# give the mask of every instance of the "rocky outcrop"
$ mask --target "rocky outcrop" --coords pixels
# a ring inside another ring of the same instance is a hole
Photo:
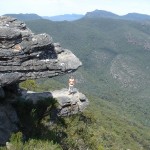
[[[56,99],[57,99],[59,105],[58,108],[58,115],[61,116],[66,116],[76,114],[79,112],[83,112],[83,111],[87,106],[89,104],[88,100],[85,95],[81,93],[76,89],[74,93],[69,95],[68,93],[68,89],[63,89],[61,90],[57,90],[50,93],[52,93],[52,97]]]
[[[68,89],[60,89],[62,90],[58,90],[49,92],[38,92],[28,91],[22,90],[21,98],[25,100],[28,100],[33,101],[34,104],[36,104],[38,100],[39,101],[44,100],[51,97],[57,100],[58,104],[59,104],[57,108],[57,115],[60,116],[66,116],[74,114],[77,114],[78,112],[82,112],[87,106],[89,104],[88,100],[85,95],[81,93],[76,89],[74,93],[70,95],[69,96]]]
[[[71,72],[75,70],[80,66],[81,66],[81,63],[77,57],[70,51],[62,48],[59,43],[53,43],[53,41],[51,37],[47,34],[40,34],[36,35],[29,30],[24,23],[13,18],[9,17],[2,16],[1,18],[0,16],[0,86],[5,86],[28,79],[34,79],[46,77],[51,77],[56,76],[67,73],[67,72]]]
[[[79,68],[82,64],[78,58],[69,50],[62,48],[59,43],[54,43],[50,35],[46,34],[41,34],[35,35],[30,29],[26,27],[25,23],[14,18],[3,16],[0,17],[0,144],[4,144],[9,138],[12,132],[18,131],[18,120],[17,115],[14,109],[10,104],[20,98],[29,99],[35,102],[40,99],[48,97],[52,97],[57,98],[59,105],[58,111],[57,115],[61,115],[64,116],[77,113],[84,110],[88,103],[88,101],[85,96],[78,92],[77,92],[72,96],[67,95],[67,91],[64,90],[52,92],[34,93],[36,92],[23,91],[18,87],[18,83],[27,79],[35,79],[47,77],[52,77],[61,75],[72,72]],[[64,92],[64,95],[61,94]]]

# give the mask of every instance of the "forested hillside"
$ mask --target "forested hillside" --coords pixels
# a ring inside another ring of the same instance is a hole
[[[116,19],[96,18],[88,18],[84,18],[73,22],[55,22],[44,20],[27,21],[26,24],[36,33],[41,33],[45,32],[51,35],[55,41],[59,41],[63,47],[70,49],[80,58],[83,63],[82,68],[77,72],[73,74],[77,80],[76,87],[85,92],[89,98],[90,102],[89,110],[96,118],[97,122],[91,126],[93,137],[97,139],[107,149],[135,149],[150,149],[150,127],[150,75],[150,60],[149,62],[150,54],[150,22],[135,22]],[[55,79],[56,81],[50,81],[50,79],[37,81],[40,86],[48,90],[53,86],[57,86],[57,82],[59,87],[67,86],[67,77],[62,77],[62,79]]]

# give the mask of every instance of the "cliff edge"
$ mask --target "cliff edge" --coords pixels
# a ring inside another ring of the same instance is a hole
[[[70,50],[62,48],[59,43],[54,43],[51,36],[47,34],[40,34],[36,35],[28,28],[27,28],[25,23],[14,18],[6,16],[0,16],[0,119],[0,144],[4,144],[9,138],[12,132],[15,132],[19,130],[18,125],[19,120],[16,112],[12,105],[13,101],[21,97],[28,96],[32,94],[35,96],[30,99],[33,101],[35,101],[39,94],[45,95],[45,92],[41,93],[36,93],[27,91],[26,92],[21,90],[18,85],[21,82],[28,79],[35,79],[48,77],[50,78],[68,73],[73,72],[77,69],[83,64],[81,62]],[[58,115],[66,116],[64,108],[68,109],[74,105],[80,105],[80,109],[75,108],[70,114],[74,114],[84,110],[84,108],[88,105],[88,101],[84,96],[85,100],[81,100],[80,97],[84,95],[78,92],[74,95],[74,99],[63,96],[60,101],[60,96],[57,96],[62,92],[66,93],[66,90],[62,90],[60,91],[50,92],[45,96],[51,96],[57,99],[60,105],[59,110],[60,110]],[[70,105],[63,106],[62,101]],[[82,107],[83,102],[87,104]]]

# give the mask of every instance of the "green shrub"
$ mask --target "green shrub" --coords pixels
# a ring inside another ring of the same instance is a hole
[[[24,81],[20,83],[20,87],[26,89],[26,90],[30,90],[35,91],[38,87],[35,80],[28,80]]]
[[[19,132],[15,134],[12,134],[10,140],[10,144],[12,144],[11,149],[14,150],[19,150],[23,149],[23,140],[22,142],[23,138],[22,134],[23,133]]]
[[[12,134],[11,138],[10,139],[10,143],[9,143],[11,146],[10,150],[62,150],[62,149],[58,144],[54,144],[53,141],[43,140],[34,139],[30,139],[24,143],[23,144],[22,137],[23,139],[22,134],[23,133],[19,132],[15,134]]]
[[[42,140],[30,139],[29,141],[24,144],[24,146],[23,150],[35,150],[33,149],[38,150],[62,150],[62,149],[58,144],[54,144],[53,141],[47,141],[49,140],[46,141]]]

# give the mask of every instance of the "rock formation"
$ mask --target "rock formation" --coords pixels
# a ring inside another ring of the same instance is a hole
[[[52,92],[36,93],[27,91],[17,92],[21,90],[19,90],[18,83],[27,79],[35,79],[47,77],[52,77],[72,72],[79,68],[82,64],[78,58],[69,50],[62,48],[59,43],[54,43],[50,35],[46,34],[41,34],[35,35],[30,29],[26,27],[25,23],[21,22],[14,18],[2,16],[0,18],[0,144],[5,144],[12,132],[17,131],[19,126],[17,126],[18,120],[17,115],[14,109],[11,105],[14,99],[16,99],[20,96],[26,98],[29,97],[34,101],[40,97],[47,98],[45,97],[50,96],[58,99],[58,103],[60,104],[59,111],[59,115],[66,116],[67,113],[73,114],[83,110],[87,106],[88,102],[85,96],[78,92],[72,97],[65,95],[66,90]],[[68,110],[73,107],[72,112],[67,112],[67,108]],[[60,95],[64,91],[64,96]]]
[[[28,29],[24,23],[13,18],[7,17],[2,16],[1,18],[0,16],[0,74],[0,86],[4,86],[18,82],[28,79],[34,79],[46,77],[51,77],[60,75],[69,72],[76,70],[80,65],[81,67],[81,63],[79,60],[71,51],[61,48],[61,46],[57,43],[53,43],[52,39],[49,35],[45,34],[40,34],[36,35],[31,32],[32,31]]]
[[[57,115],[60,116],[66,116],[74,114],[78,114],[76,113],[81,112],[87,107],[88,103],[88,100],[85,95],[81,93],[76,89],[74,93],[70,95],[68,95],[68,89],[60,89],[62,90],[58,90],[49,92],[38,92],[28,91],[22,90],[21,98],[25,99],[23,100],[29,100],[34,102],[32,103],[37,103],[37,101],[46,99],[51,97],[57,99],[57,101],[59,105],[57,109]]]

